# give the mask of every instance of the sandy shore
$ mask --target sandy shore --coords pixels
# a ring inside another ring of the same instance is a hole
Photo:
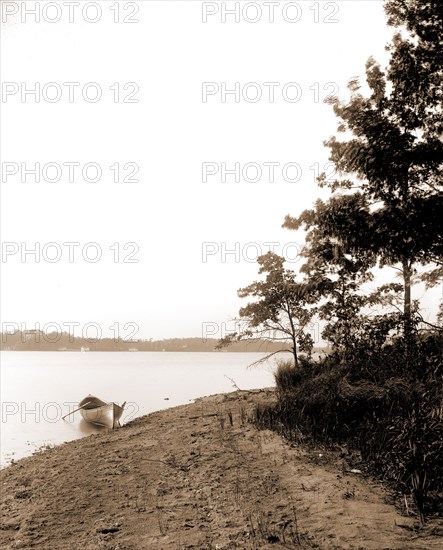
[[[192,404],[162,411],[137,419],[117,431],[103,433],[65,444],[22,460],[0,472],[2,523],[0,531],[0,547],[4,549],[33,548],[52,550],[105,550],[266,549],[299,548],[350,549],[405,549],[416,550],[441,548],[443,526],[435,520],[419,531],[415,517],[395,507],[392,498],[380,483],[361,473],[351,473],[349,466],[340,455],[319,450],[290,446],[273,432],[256,430],[247,420],[256,402],[273,400],[272,390],[258,390],[202,398]]]

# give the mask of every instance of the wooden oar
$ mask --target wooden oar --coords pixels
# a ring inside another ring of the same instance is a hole
[[[88,402],[86,403],[80,407],[71,412],[61,418],[64,419],[68,416],[75,413],[76,412],[82,409],[91,403],[93,402]]]

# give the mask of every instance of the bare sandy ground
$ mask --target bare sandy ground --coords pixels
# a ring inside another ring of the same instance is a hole
[[[0,531],[0,548],[5,549],[89,550],[104,549],[108,550],[263,549],[303,548],[340,549],[404,549],[417,550],[442,548],[443,525],[436,520],[430,521],[425,528],[419,529],[414,515],[394,506],[393,499],[380,483],[361,473],[352,473],[340,454],[292,446],[270,431],[258,431],[247,419],[257,402],[274,398],[271,389],[202,398],[192,404],[152,414],[134,421],[120,429],[71,442],[22,460],[0,472],[2,524]]]

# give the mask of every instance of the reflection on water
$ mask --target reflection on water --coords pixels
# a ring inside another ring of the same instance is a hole
[[[80,431],[83,435],[97,434],[107,429],[109,429],[104,426],[93,424],[87,421],[80,417],[80,420],[73,422],[69,418],[62,420],[64,428],[72,434],[74,437],[74,440]],[[72,437],[67,437],[67,439],[72,439]]]
[[[82,418],[79,423],[78,425],[78,429],[80,430],[82,434],[87,435],[95,434],[110,429],[103,426],[92,424],[86,421]]]

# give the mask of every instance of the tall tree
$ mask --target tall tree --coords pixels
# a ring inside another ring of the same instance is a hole
[[[347,103],[333,97],[330,101],[339,120],[338,132],[353,136],[340,142],[335,136],[324,142],[330,150],[330,160],[334,162],[339,178],[329,186],[332,190],[361,196],[367,216],[359,216],[357,212],[349,214],[347,221],[330,206],[330,235],[355,251],[369,251],[378,258],[379,265],[399,265],[403,279],[403,327],[408,340],[412,334],[412,278],[417,264],[441,264],[443,256],[443,144],[442,140],[443,126],[442,110],[443,52],[442,46],[443,12],[439,3],[427,0],[390,0],[385,4],[389,24],[402,28],[394,37],[387,49],[392,53],[386,72],[371,57],[366,64],[366,79],[370,92],[365,98],[357,79],[352,80],[349,85],[351,96]],[[309,216],[286,220],[286,227],[295,228]],[[325,176],[320,176],[319,185],[326,185]]]
[[[350,350],[359,314],[369,299],[360,291],[361,284],[373,279],[370,269],[375,263],[374,255],[360,250],[354,251],[352,245],[339,237],[337,229],[343,222],[349,230],[351,222],[355,225],[355,231],[360,231],[367,224],[366,220],[370,213],[361,193],[347,196],[334,197],[328,203],[318,200],[313,210],[307,210],[297,219],[286,216],[285,226],[291,229],[298,229],[303,223],[309,231],[306,236],[306,244],[302,251],[306,261],[300,271],[306,275],[306,280],[311,281],[311,286],[315,283],[319,298],[318,311],[319,318],[327,322],[322,334],[323,338],[332,344],[333,349],[338,355],[341,362],[345,362],[347,354]]]
[[[405,36],[397,33],[390,48],[392,54],[388,75],[393,84],[392,100],[406,127],[421,137],[421,154],[425,163],[422,169],[421,179],[438,199],[431,210],[425,213],[425,216],[441,217],[442,211],[441,195],[443,190],[442,173],[441,143],[443,130],[442,102],[443,96],[442,82],[443,78],[443,18],[441,4],[438,0],[424,1],[388,0],[385,9],[388,16],[388,23],[397,27],[403,26],[409,34]],[[437,284],[443,279],[443,262],[440,250],[433,249],[429,254],[428,258],[435,267],[424,274],[423,279],[429,287]]]
[[[331,343],[342,364],[354,356],[357,348],[365,347],[369,343],[371,348],[383,345],[389,335],[399,324],[398,294],[402,289],[402,285],[391,283],[370,291],[365,285],[375,278],[371,269],[376,263],[377,255],[369,248],[362,248],[362,242],[371,238],[370,230],[371,213],[365,197],[360,193],[332,197],[327,203],[318,199],[313,210],[305,210],[299,218],[286,217],[284,227],[297,230],[303,225],[307,228],[306,242],[301,254],[307,259],[300,270],[315,287],[320,300],[317,305],[318,317],[326,322],[322,335],[324,339]],[[378,306],[375,316],[369,311],[372,306]],[[346,238],[342,237],[344,227],[348,231]],[[366,329],[372,324],[374,325],[370,331]],[[370,339],[376,334],[376,338]]]

